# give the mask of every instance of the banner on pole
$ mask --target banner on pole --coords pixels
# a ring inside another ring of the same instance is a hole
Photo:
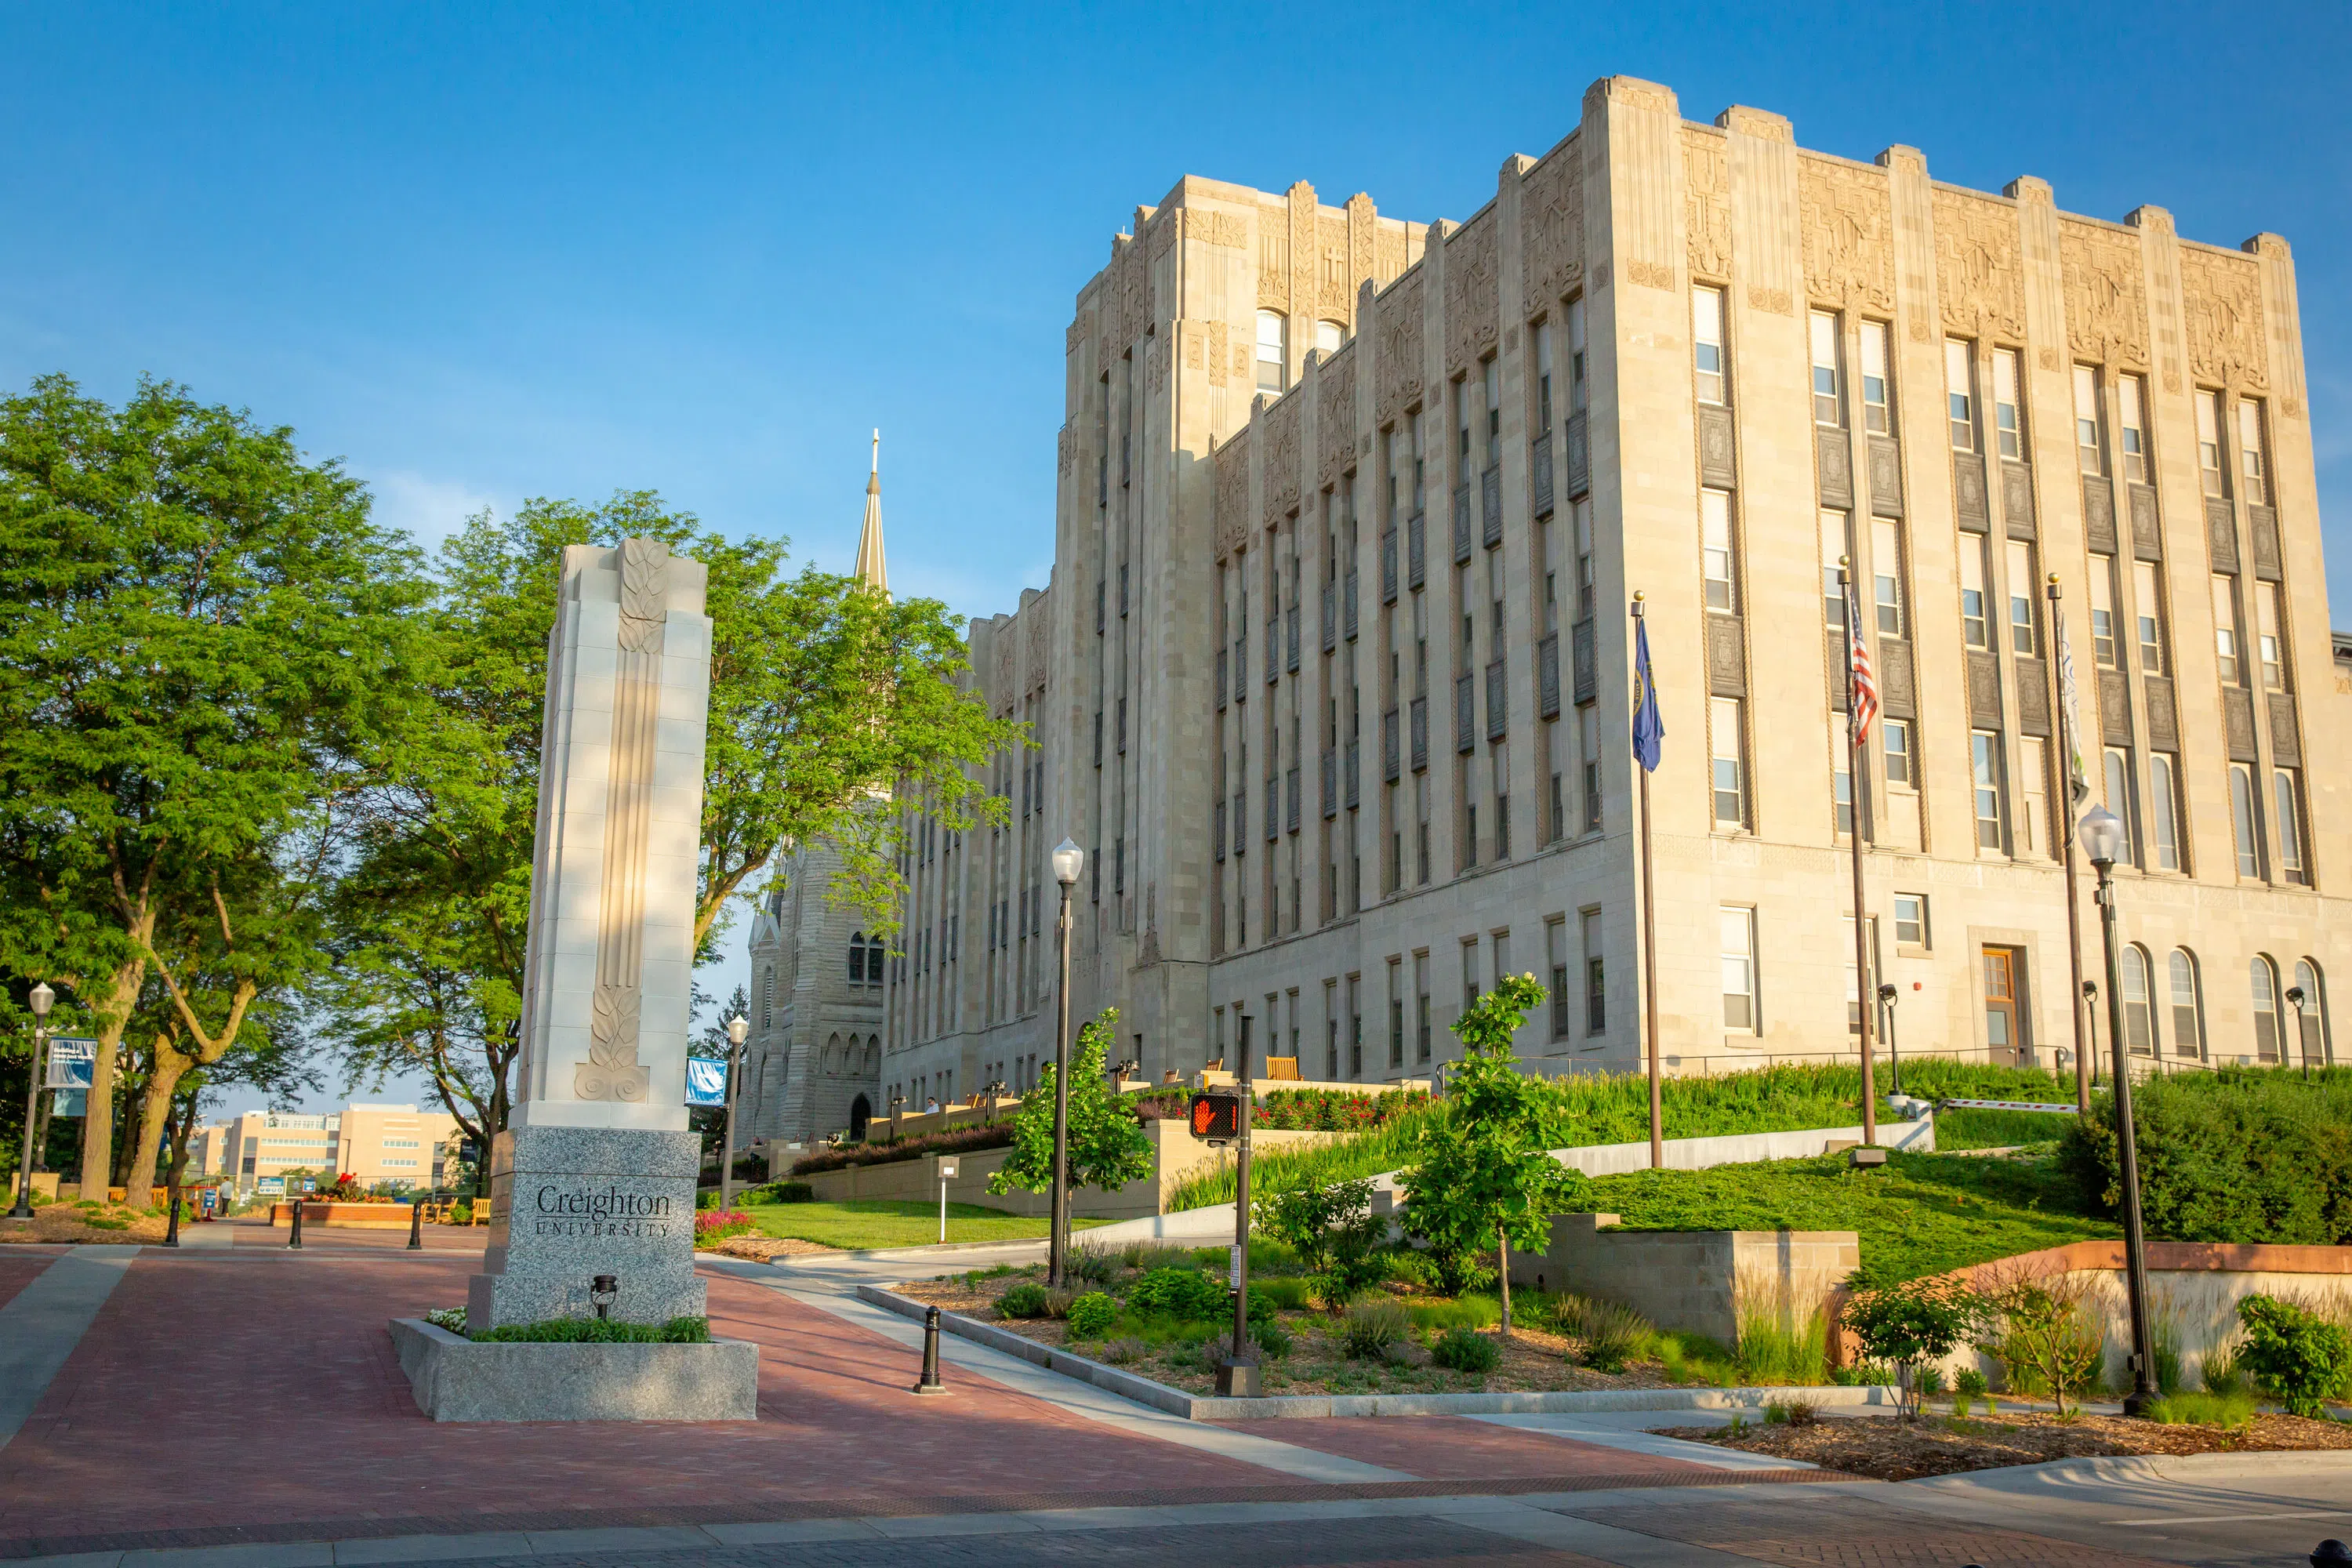
[[[58,1089],[53,1091],[52,1118],[79,1119],[87,1115],[88,1090]]]
[[[689,1057],[687,1063],[687,1082],[686,1103],[690,1107],[723,1108],[727,1101],[727,1063],[721,1060]]]
[[[62,1037],[50,1039],[44,1087],[58,1089],[88,1089],[93,1086],[95,1063],[99,1042],[94,1038]]]

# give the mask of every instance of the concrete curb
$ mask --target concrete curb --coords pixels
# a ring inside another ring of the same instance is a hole
[[[1541,1393],[1507,1392],[1409,1394],[1285,1396],[1248,1399],[1195,1395],[1066,1350],[1046,1346],[1003,1329],[963,1315],[942,1311],[941,1327],[948,1331],[1179,1417],[1202,1422],[1290,1418],[1560,1414],[1614,1411],[1760,1410],[1767,1402],[1800,1396],[1822,1406],[1893,1406],[1897,1391],[1886,1385],[1783,1388],[1612,1390]],[[860,1284],[855,1289],[859,1300],[920,1321],[927,1306],[878,1285]]]
[[[2260,1451],[2184,1455],[2108,1456],[2074,1458],[1919,1479],[1896,1484],[1918,1488],[1959,1489],[1972,1483],[2000,1482],[2007,1490],[2026,1483],[2194,1482],[2310,1474],[2352,1474],[2352,1449]]]

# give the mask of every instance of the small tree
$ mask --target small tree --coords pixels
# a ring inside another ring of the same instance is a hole
[[[1894,1363],[1904,1368],[1908,1390],[1916,1405],[1919,1365],[1938,1362],[1972,1339],[1988,1316],[1987,1305],[1964,1285],[1948,1279],[1927,1279],[1853,1293],[1841,1311],[1841,1323],[1860,1340],[1867,1357]]]
[[[1092,1186],[1108,1193],[1153,1173],[1152,1143],[1136,1118],[1110,1091],[1106,1076],[1106,1049],[1116,1030],[1118,1010],[1110,1008],[1082,1026],[1076,1045],[1068,1097],[1068,1187]],[[1022,1100],[1013,1125],[1013,1154],[990,1182],[989,1191],[1001,1194],[1016,1189],[1037,1193],[1049,1192],[1052,1183],[1056,1066],[1048,1061],[1035,1087]]]
[[[1253,1201],[1253,1227],[1297,1249],[1319,1280],[1318,1292],[1331,1310],[1339,1310],[1350,1298],[1375,1283],[1382,1271],[1375,1252],[1387,1233],[1385,1220],[1370,1213],[1371,1179],[1366,1178],[1323,1187],[1313,1184],[1260,1194]]]
[[[2352,1380],[2352,1335],[2305,1308],[2265,1295],[2252,1295],[2239,1301],[2238,1316],[2248,1332],[2237,1353],[2237,1364],[2296,1415],[2325,1419],[2326,1400],[2340,1394]]]
[[[2025,1381],[2049,1392],[2063,1421],[2073,1414],[2072,1397],[2093,1384],[2104,1363],[2105,1337],[2091,1299],[2093,1281],[2087,1275],[2048,1274],[2011,1276],[1998,1282],[1988,1296],[1998,1313],[1998,1334],[1979,1342],[2000,1357],[2009,1369],[2012,1384]]]
[[[1450,1074],[1443,1113],[1428,1119],[1419,1136],[1416,1163],[1400,1173],[1398,1182],[1408,1199],[1405,1226],[1426,1244],[1443,1285],[1454,1294],[1468,1287],[1484,1268],[1483,1258],[1491,1247],[1499,1252],[1504,1332],[1509,1329],[1508,1246],[1538,1248],[1549,1243],[1549,1219],[1580,1179],[1548,1153],[1557,1100],[1544,1082],[1518,1072],[1511,1041],[1528,1011],[1545,999],[1546,990],[1529,975],[1506,977],[1452,1026],[1464,1047],[1464,1060]]]

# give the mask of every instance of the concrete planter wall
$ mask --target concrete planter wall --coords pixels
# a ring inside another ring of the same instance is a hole
[[[349,1227],[407,1229],[412,1224],[411,1205],[400,1203],[306,1202],[302,1205],[305,1227],[320,1225]],[[269,1223],[272,1227],[290,1225],[291,1203],[274,1203],[269,1209]]]
[[[457,1422],[598,1421],[748,1421],[757,1418],[758,1347],[750,1342],[720,1340],[697,1344],[477,1342],[417,1319],[395,1319],[389,1323],[394,1348],[420,1410],[434,1420]]]
[[[1612,1213],[1553,1215],[1550,1246],[1543,1255],[1514,1254],[1512,1282],[1574,1292],[1630,1306],[1662,1329],[1699,1333],[1728,1345],[1738,1342],[1738,1297],[1743,1289],[1781,1292],[1801,1314],[1818,1309],[1859,1265],[1858,1237],[1852,1232],[1739,1231],[1612,1231],[1619,1217]]]

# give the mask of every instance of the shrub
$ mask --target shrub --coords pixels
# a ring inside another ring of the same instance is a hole
[[[1107,1251],[1083,1247],[1072,1247],[1066,1256],[1065,1268],[1068,1278],[1082,1283],[1098,1285],[1108,1282],[1117,1268],[1117,1260]]]
[[[757,1223],[750,1215],[740,1210],[712,1210],[697,1213],[695,1239],[698,1247],[710,1246],[730,1237],[752,1232],[758,1228]]]
[[[1249,1326],[1251,1338],[1261,1352],[1268,1359],[1281,1359],[1288,1355],[1292,1343],[1291,1335],[1276,1319],[1268,1318],[1262,1320],[1254,1320]]]
[[[1071,1335],[1075,1338],[1095,1339],[1103,1336],[1118,1318],[1118,1305],[1108,1294],[1097,1290],[1077,1296],[1070,1304],[1066,1314]]]
[[[853,1167],[913,1160],[935,1154],[973,1152],[1011,1146],[1014,1137],[1012,1122],[970,1127],[879,1142],[851,1144],[806,1156],[793,1163],[789,1174],[797,1177]]]
[[[2061,1420],[2071,1415],[2071,1399],[2094,1382],[2105,1360],[2104,1332],[2091,1295],[2095,1287],[2087,1275],[2013,1275],[1996,1280],[1990,1296],[2000,1317],[1998,1336],[1983,1342],[2003,1361],[2011,1384],[2028,1392],[2046,1393],[2054,1400]]]
[[[1820,1406],[1816,1402],[1801,1398],[1769,1401],[1764,1407],[1764,1417],[1767,1425],[1787,1425],[1792,1426],[1806,1426],[1815,1425],[1819,1419]]]
[[[814,1188],[808,1182],[782,1180],[762,1185],[747,1195],[747,1200],[780,1204],[809,1203],[814,1201]]]
[[[1201,1265],[1194,1250],[1171,1242],[1142,1241],[1129,1243],[1117,1253],[1119,1262],[1126,1268],[1147,1272],[1157,1268],[1172,1267],[1197,1269]]]
[[[997,1306],[1000,1315],[1005,1318],[1034,1319],[1047,1316],[1050,1305],[1049,1295],[1045,1286],[1034,1280],[1025,1280],[1013,1286],[999,1298]]]
[[[1402,1305],[1392,1299],[1378,1299],[1358,1302],[1347,1309],[1343,1321],[1342,1338],[1347,1355],[1352,1359],[1377,1360],[1407,1337],[1412,1328],[1411,1317]]]
[[[1057,1319],[1066,1318],[1078,1293],[1066,1288],[1055,1288],[1048,1286],[1045,1291],[1045,1316]]]
[[[2210,1350],[2202,1360],[2200,1377],[2207,1393],[2228,1395],[2247,1392],[2245,1373],[2237,1358],[2242,1342]]]
[[[1841,1322],[1861,1341],[1864,1355],[1915,1368],[1940,1361],[1970,1339],[1987,1321],[1987,1304],[1967,1287],[1948,1279],[1927,1279],[1857,1291],[1848,1299],[1841,1313]]]
[[[1108,1193],[1151,1173],[1151,1142],[1132,1113],[1110,1090],[1104,1075],[1108,1047],[1117,1026],[1118,1009],[1108,1008],[1081,1027],[1071,1058],[1066,1104],[1064,1180],[1070,1190],[1088,1185]],[[1035,1090],[1023,1099],[1013,1125],[1012,1154],[988,1182],[988,1191],[1000,1194],[1018,1190],[1043,1194],[1054,1184],[1055,1134],[1055,1068],[1049,1067]]]
[[[2237,1312],[2247,1334],[2235,1357],[2239,1367],[2298,1416],[2325,1417],[2325,1401],[2352,1380],[2352,1340],[2343,1329],[2303,1307],[2263,1294],[2242,1299]]]
[[[1655,1339],[1655,1331],[1648,1321],[1629,1307],[1612,1302],[1572,1297],[1566,1298],[1574,1307],[1561,1310],[1556,1319],[1565,1335],[1578,1342],[1584,1364],[1597,1371],[1616,1373],[1648,1352]]]
[[[423,1315],[424,1321],[446,1331],[461,1335],[466,1333],[467,1309],[462,1307],[429,1310]]]
[[[472,1334],[470,1338],[482,1342],[565,1342],[569,1343],[635,1342],[698,1343],[710,1342],[708,1318],[681,1316],[656,1325],[592,1318],[564,1318],[523,1324],[510,1324]]]
[[[1988,1392],[1988,1381],[1980,1370],[1971,1367],[1960,1370],[1955,1376],[1954,1386],[1957,1395],[1973,1398],[1984,1396]]]
[[[1286,1310],[1304,1310],[1317,1291],[1319,1281],[1288,1275],[1253,1279],[1251,1292],[1254,1299],[1262,1294],[1274,1307]],[[1256,1310],[1253,1305],[1253,1316]]]
[[[1331,1278],[1334,1292],[1343,1300],[1376,1283],[1386,1268],[1376,1250],[1386,1237],[1386,1220],[1370,1213],[1371,1182],[1365,1178],[1325,1187],[1304,1186],[1269,1192],[1253,1202],[1253,1225],[1295,1250],[1309,1271]]]
[[[1127,1302],[1134,1312],[1162,1315],[1181,1321],[1213,1319],[1225,1308],[1227,1294],[1222,1282],[1192,1268],[1169,1267],[1150,1269],[1130,1291]]]
[[[1101,1360],[1115,1365],[1129,1364],[1139,1359],[1148,1352],[1149,1347],[1143,1340],[1130,1335],[1108,1342],[1101,1351]]]
[[[1456,1326],[1446,1331],[1431,1346],[1432,1358],[1437,1364],[1465,1374],[1483,1375],[1492,1372],[1499,1358],[1499,1351],[1495,1339],[1465,1326]]]

